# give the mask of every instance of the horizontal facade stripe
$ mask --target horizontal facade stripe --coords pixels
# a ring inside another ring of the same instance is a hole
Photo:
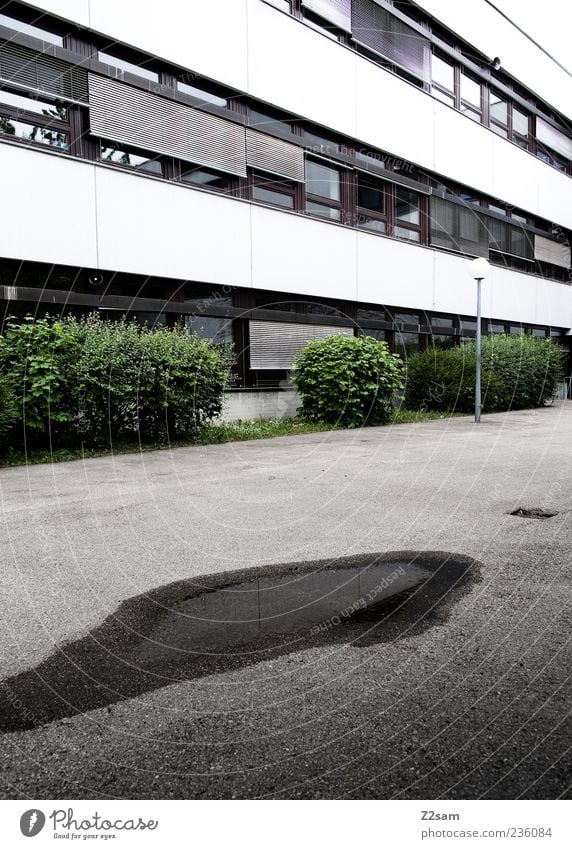
[[[254,168],[272,173],[299,182],[304,182],[305,177],[304,154],[303,148],[253,130],[247,129],[246,137],[247,164]]]
[[[309,341],[326,338],[333,335],[354,336],[353,328],[324,325],[295,324],[283,322],[259,321],[253,320],[249,322],[250,340],[250,369],[271,370],[290,369],[294,359],[302,350]]]
[[[245,128],[239,125],[113,80],[89,73],[89,91],[90,125],[92,134],[114,142],[133,146],[239,176],[246,176],[246,149]]]
[[[572,266],[571,248],[570,245],[555,241],[535,234],[534,239],[534,256],[536,260],[542,261],[568,269]]]
[[[87,103],[88,99],[87,72],[83,69],[46,54],[9,42],[2,42],[0,46],[0,80],[20,86],[49,94],[64,99]]]
[[[308,10],[318,15],[338,27],[348,32],[351,32],[351,0],[302,0],[302,5]]]

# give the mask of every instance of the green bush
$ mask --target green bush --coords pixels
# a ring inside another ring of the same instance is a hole
[[[549,339],[524,335],[501,335],[482,338],[482,410],[487,412],[538,407],[552,398],[563,373],[564,351]],[[405,394],[405,405],[408,409],[442,411],[471,412],[474,408],[476,351],[472,340],[457,348],[438,350],[431,348],[415,355],[408,361]]]
[[[8,434],[18,418],[18,411],[12,387],[9,381],[4,377],[0,377],[0,445],[4,445]]]
[[[231,359],[230,349],[192,336],[182,327],[152,329],[128,321],[110,322],[93,315],[86,318],[45,319],[10,325],[0,347],[0,372],[8,376],[14,385],[23,414],[23,435],[32,444],[56,447],[75,445],[100,446],[119,440],[157,441],[176,438],[188,438],[220,412]]]
[[[302,396],[302,403],[299,412],[305,419],[353,427],[380,424],[390,420],[394,396],[402,387],[403,365],[399,357],[390,353],[387,344],[366,336],[358,338],[335,335],[322,340],[316,340],[307,344],[294,363],[294,381]]]

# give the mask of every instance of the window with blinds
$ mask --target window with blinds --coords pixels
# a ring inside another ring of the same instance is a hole
[[[431,245],[472,255],[488,257],[488,235],[480,214],[473,210],[437,197],[431,197],[430,204],[430,221],[429,232]]]
[[[88,99],[87,73],[84,69],[76,67],[45,53],[38,53],[28,48],[22,47],[11,42],[2,42],[0,46],[0,80],[20,88],[48,93],[59,98],[86,103]]]
[[[245,129],[239,125],[116,81],[89,74],[89,97],[90,127],[92,134],[108,140],[169,156],[240,176],[246,176],[246,152]]]
[[[539,117],[536,117],[536,138],[542,144],[562,155],[568,160],[572,160],[572,139],[571,139]]]
[[[352,34],[356,41],[426,82],[430,82],[431,72],[431,49],[430,42],[414,29],[406,24],[386,9],[381,7],[373,0],[352,0],[351,17]]]
[[[290,369],[294,359],[302,350],[309,341],[325,338],[333,335],[354,336],[354,328],[322,325],[299,324],[284,322],[268,322],[251,320],[249,324],[250,336],[250,365],[251,369],[268,370]]]
[[[253,130],[246,129],[246,148],[247,164],[253,168],[287,178],[299,182],[304,182],[305,177],[304,154],[303,148]]]
[[[302,5],[309,11],[313,12],[334,25],[348,32],[351,32],[351,0],[302,0]]]
[[[539,235],[535,233],[534,238],[534,259],[541,261],[567,269],[571,268],[571,249],[570,245],[555,241]]]

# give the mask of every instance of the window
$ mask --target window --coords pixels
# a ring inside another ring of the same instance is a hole
[[[100,157],[102,161],[139,169],[140,170],[162,175],[162,167],[161,160],[156,157],[150,157],[147,155],[134,153],[129,150],[112,145],[102,144]]]
[[[210,340],[216,344],[232,343],[233,339],[232,325],[232,321],[228,319],[215,317],[211,317],[200,315],[189,316],[187,326],[189,332],[194,334],[200,338]]]
[[[387,233],[387,201],[385,184],[375,181],[370,181],[359,173],[358,178],[357,203],[357,225],[362,228],[381,233]]]
[[[2,14],[0,14],[0,25],[15,30],[19,32],[58,46],[63,46],[63,37],[57,34],[36,26],[28,24]]]
[[[488,257],[488,249],[489,239],[481,216],[476,210],[436,197],[432,197],[430,203],[430,244],[474,256],[483,256]]]
[[[508,124],[508,101],[503,98],[492,91],[489,92],[489,107],[490,127],[499,135],[505,138],[509,139]]]
[[[436,316],[432,316],[430,320],[431,326],[434,327],[447,328],[454,329],[454,322],[453,318],[449,317]]]
[[[489,322],[488,327],[488,334],[504,334],[506,331],[506,325],[499,323]]]
[[[407,325],[412,325],[419,326],[419,315],[415,313],[402,312],[398,312],[393,315],[393,321],[396,326]]]
[[[433,334],[429,336],[429,343],[431,347],[438,349],[445,349],[455,347],[456,343],[455,337],[453,335],[439,334]]]
[[[512,113],[512,140],[521,147],[528,150],[530,145],[530,117],[519,109],[513,106]]]
[[[434,94],[446,103],[455,106],[455,68],[453,65],[436,55],[432,56],[432,88]]]
[[[107,64],[123,72],[127,72],[157,83],[159,78],[157,73],[143,66],[144,64],[139,65],[124,60],[110,53],[100,51],[98,54],[98,60],[103,63]]]
[[[296,205],[296,187],[293,182],[255,175],[253,176],[252,195],[253,200],[284,208],[295,209]]]
[[[336,221],[341,221],[341,176],[339,170],[308,159],[306,163],[306,209],[310,214]]]
[[[467,116],[480,123],[482,117],[481,94],[481,85],[461,70],[460,75],[460,111]]]
[[[57,101],[51,102],[0,90],[0,132],[8,136],[27,141],[59,148],[66,151],[69,147],[69,126],[66,106]]]
[[[187,163],[181,163],[181,168],[180,181],[225,193],[232,193],[235,183],[234,177],[209,169],[199,167],[195,168],[188,168]]]
[[[210,104],[222,107],[227,107],[228,103],[227,99],[216,95],[202,88],[179,81],[177,83],[177,90],[184,94],[187,94],[203,103]]]
[[[304,146],[308,152],[325,155],[337,155],[340,151],[340,145],[336,141],[310,131],[304,130],[303,139],[304,137]]]
[[[398,186],[395,191],[393,236],[419,242],[421,237],[420,222],[419,195],[411,190]]]
[[[405,359],[419,351],[419,335],[415,333],[409,333],[397,332],[395,336],[396,351]]]
[[[372,0],[354,0],[351,4],[351,30],[355,41],[387,60],[391,64],[406,71],[419,81],[429,82],[431,77],[431,48],[430,41],[422,36],[418,30],[411,27]]]
[[[294,122],[285,120],[275,117],[268,113],[262,112],[253,108],[249,108],[249,125],[263,131],[275,131],[289,133],[294,132]]]

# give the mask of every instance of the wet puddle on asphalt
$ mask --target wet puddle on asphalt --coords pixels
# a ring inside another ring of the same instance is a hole
[[[479,565],[471,558],[447,553],[396,552],[239,571],[177,582],[123,602],[115,612],[86,636],[61,645],[40,665],[0,682],[0,732],[23,731],[141,695],[176,682],[251,666],[262,661],[329,644],[369,645],[415,635],[434,625],[444,623],[457,600],[480,578]]]

